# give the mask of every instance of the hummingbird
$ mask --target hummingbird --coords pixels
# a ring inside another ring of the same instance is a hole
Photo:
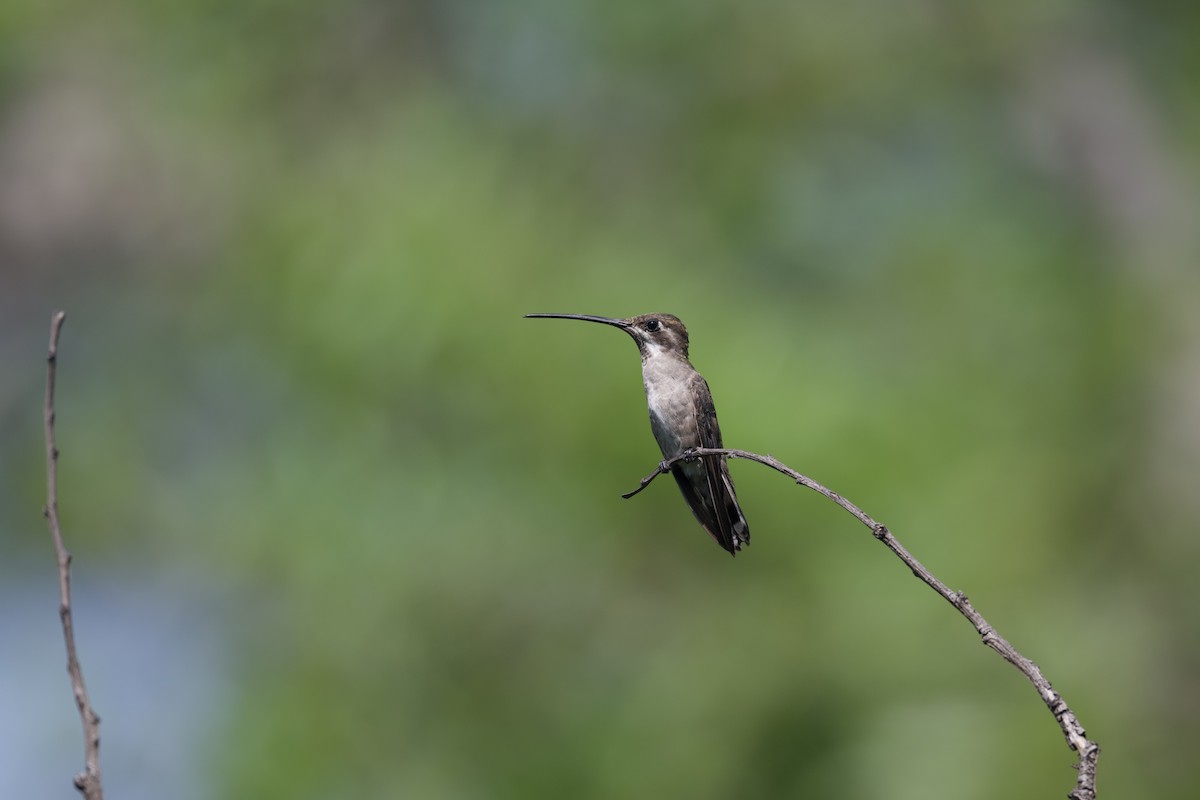
[[[524,315],[528,318],[550,318],[573,319],[605,324],[622,329],[634,339],[641,356],[643,380],[652,432],[665,459],[672,458],[691,448],[721,448],[723,444],[710,389],[705,380],[689,361],[689,338],[683,322],[674,315],[662,313],[645,314],[624,319],[578,314],[537,313]],[[689,507],[698,521],[720,546],[734,556],[750,539],[749,528],[738,502],[725,457],[709,458],[674,463],[671,471]]]

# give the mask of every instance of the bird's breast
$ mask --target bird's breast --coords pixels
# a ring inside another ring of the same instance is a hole
[[[699,445],[695,403],[690,387],[693,370],[687,365],[673,359],[649,359],[643,366],[643,377],[652,431],[664,457],[670,458],[683,450]]]

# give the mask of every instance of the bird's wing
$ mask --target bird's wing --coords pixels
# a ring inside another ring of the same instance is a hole
[[[700,520],[721,546],[734,555],[744,545],[748,545],[750,539],[748,526],[737,500],[731,476],[724,457],[708,457],[702,459],[712,502],[710,521]],[[710,390],[704,378],[698,373],[694,373],[692,390],[696,403],[696,420],[698,439],[701,447],[718,449],[724,446]]]

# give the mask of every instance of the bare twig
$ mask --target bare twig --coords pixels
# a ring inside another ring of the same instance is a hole
[[[57,556],[60,597],[60,614],[67,655],[67,667],[75,699],[81,718],[85,742],[85,771],[75,777],[74,783],[86,800],[102,800],[103,792],[100,773],[99,750],[99,718],[90,704],[76,650],[71,604],[70,567],[72,556],[64,544],[57,511],[57,464],[58,452],[55,441],[55,410],[54,401],[58,339],[66,314],[59,310],[52,316],[48,358],[48,371],[44,413],[45,436],[47,459],[47,503],[44,509]]]
[[[1088,739],[1082,725],[1063,699],[1052,687],[1036,664],[1022,655],[988,623],[961,592],[951,590],[910,554],[885,526],[877,522],[851,502],[819,483],[793,470],[775,458],[735,449],[694,448],[663,461],[656,470],[642,479],[636,489],[622,496],[628,499],[644,489],[659,475],[669,471],[675,463],[698,458],[729,457],[751,460],[769,467],[791,478],[797,483],[822,494],[852,515],[871,530],[872,534],[905,563],[916,576],[957,609],[975,628],[984,643],[1016,668],[1033,684],[1039,695],[1057,721],[1066,738],[1068,746],[1079,754],[1076,786],[1068,795],[1069,800],[1095,800],[1096,767],[1100,749],[1097,743]]]

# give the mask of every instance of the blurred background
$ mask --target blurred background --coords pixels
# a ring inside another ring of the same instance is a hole
[[[1074,754],[1031,687],[847,514],[757,464],[731,465],[755,543],[734,561],[697,526],[669,480],[621,500],[657,462],[633,343],[613,328],[520,317],[525,312],[676,313],[690,326],[693,361],[712,384],[727,445],[772,454],[862,505],[1043,669],[1101,745],[1100,795],[1194,798],[1200,790],[1192,747],[1200,734],[1200,537],[1200,283],[1197,211],[1200,5],[1178,2],[720,2],[183,0],[78,6],[11,0],[0,13],[0,798],[72,798],[83,744],[64,669],[53,554],[45,526],[41,408],[50,313],[66,309],[59,373],[60,511],[75,561],[76,621],[83,665],[102,725],[104,785],[117,798],[991,798],[1064,796],[1074,784]]]

